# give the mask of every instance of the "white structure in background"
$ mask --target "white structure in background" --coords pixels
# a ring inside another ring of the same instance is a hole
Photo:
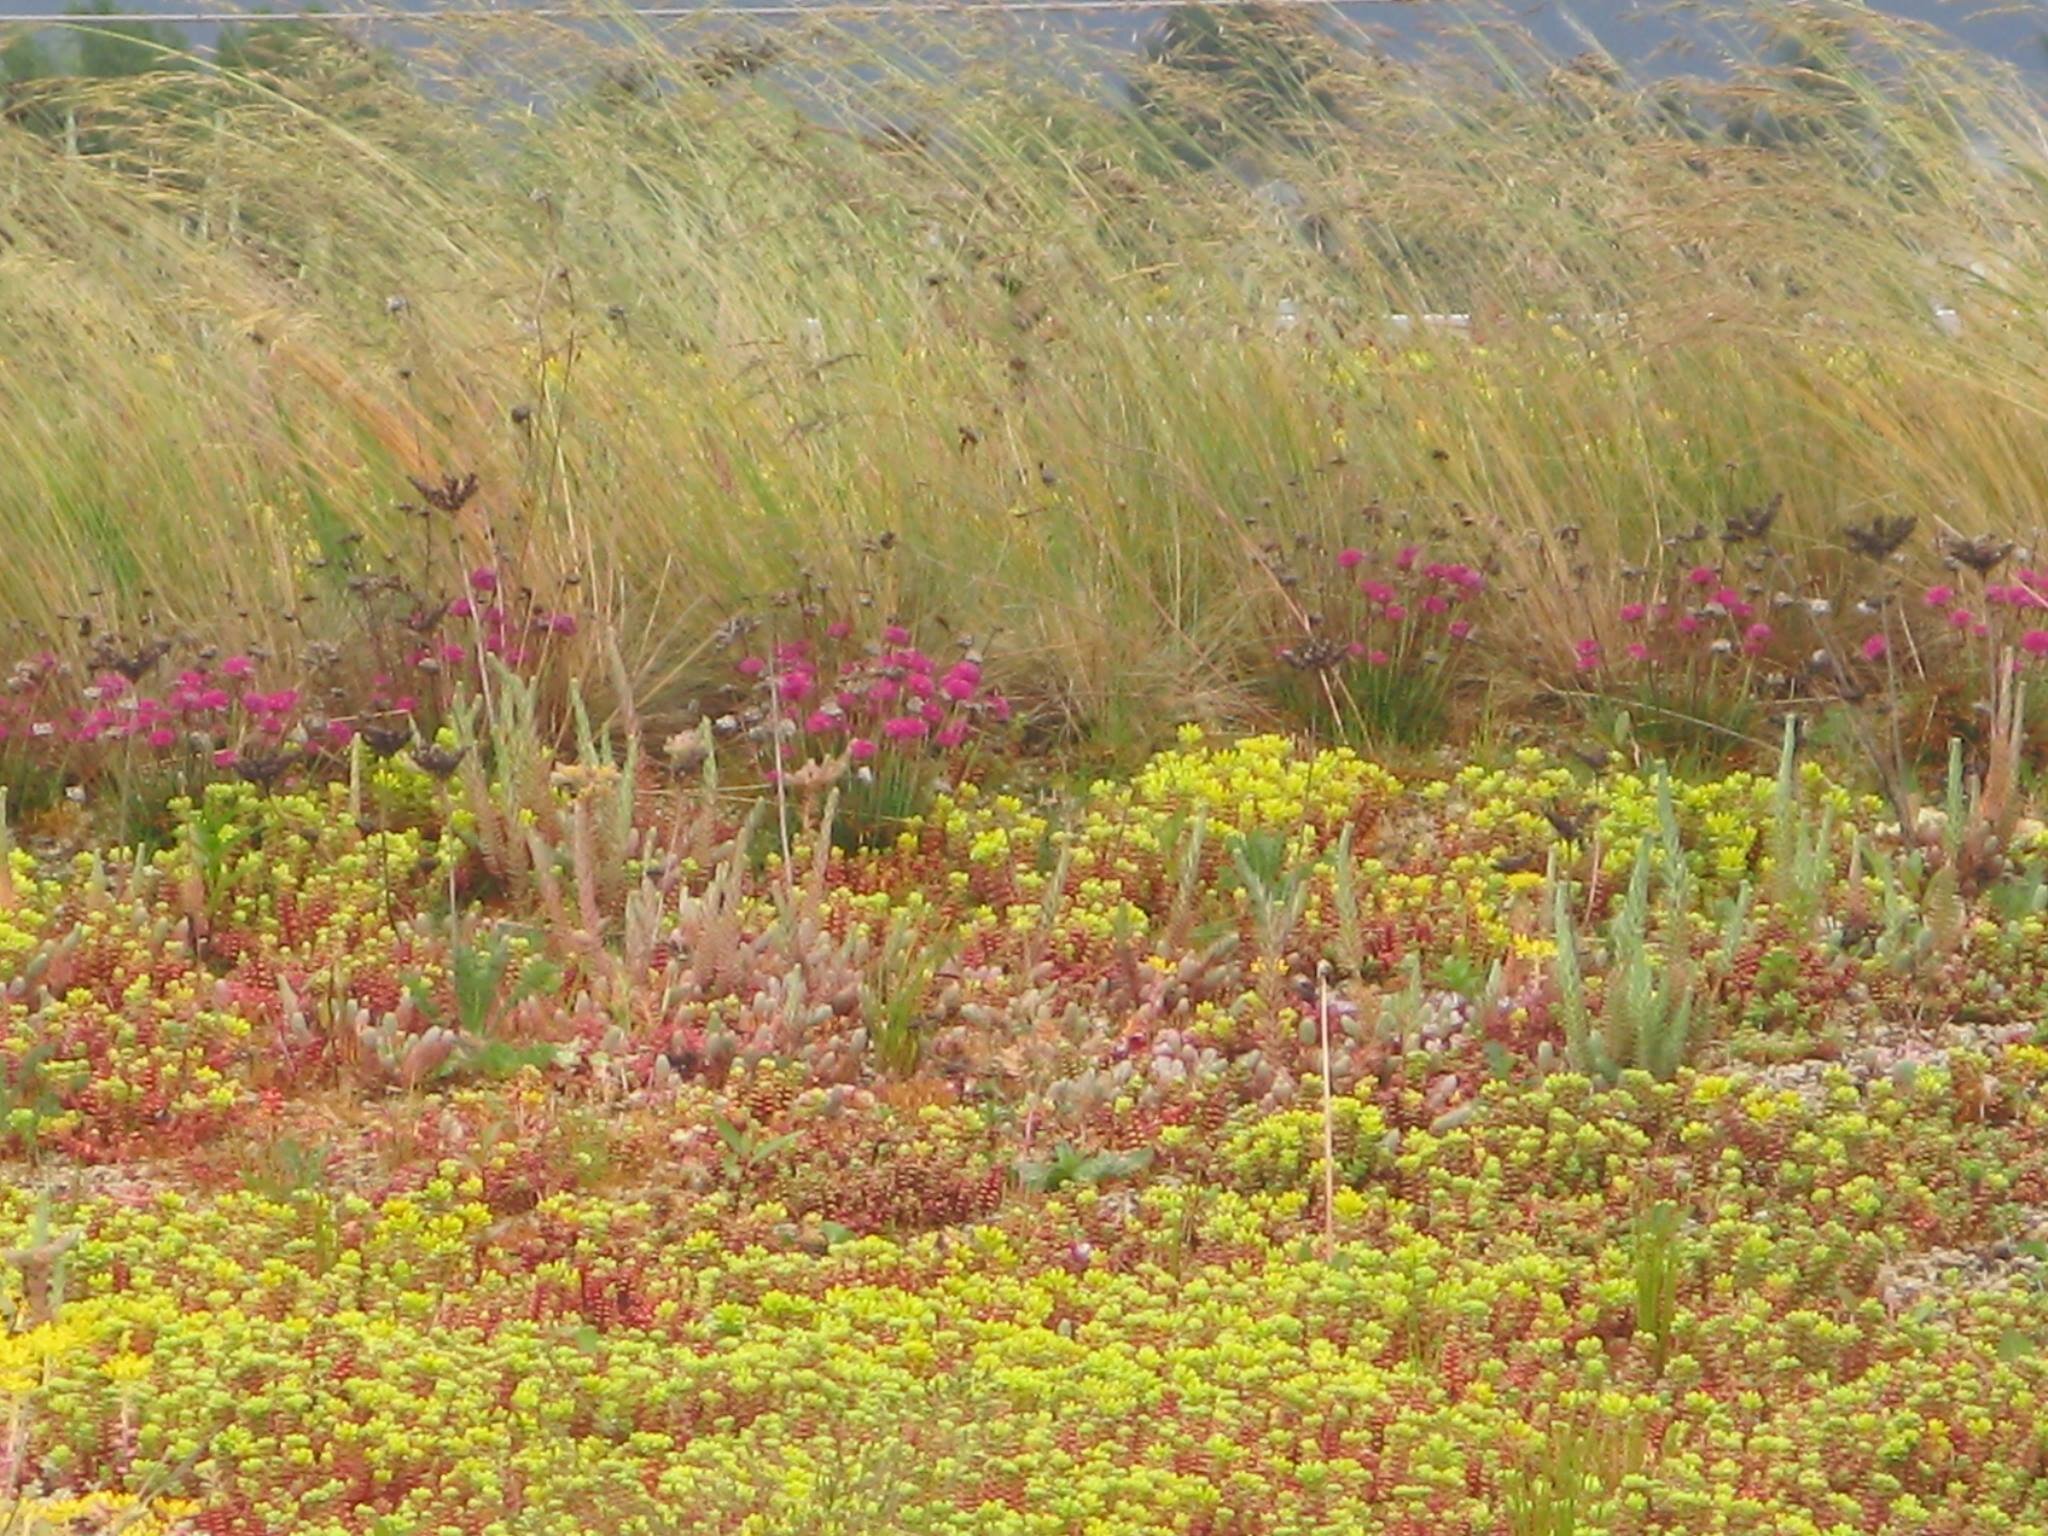
[[[1387,315],[1384,320],[1396,335],[1412,334],[1417,330],[1438,331],[1470,337],[1473,321],[1469,313],[1448,313],[1426,313],[1419,316],[1397,313]],[[1929,305],[1931,316],[1937,329],[1951,339],[1961,337],[1963,325],[1959,311],[1952,306],[1937,303]],[[1627,322],[1628,312],[1596,313],[1591,318],[1593,325],[1603,327]],[[1552,324],[1567,325],[1573,323],[1571,317],[1555,314],[1547,317]]]

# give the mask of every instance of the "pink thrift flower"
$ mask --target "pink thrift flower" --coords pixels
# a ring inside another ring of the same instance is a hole
[[[1346,647],[1346,656],[1354,660],[1362,658],[1366,655],[1366,648],[1363,642],[1354,640],[1348,643]]]
[[[443,663],[452,665],[459,664],[467,657],[466,648],[460,644],[446,643],[440,649],[440,658]]]
[[[1952,602],[1956,593],[1950,585],[1938,584],[1928,588],[1924,594],[1924,601],[1927,606],[1939,609],[1946,609]]]
[[[1363,551],[1355,548],[1346,548],[1339,553],[1336,560],[1339,567],[1347,571],[1355,568],[1362,563],[1365,557]]]
[[[1688,636],[1696,634],[1701,630],[1702,625],[1699,619],[1690,614],[1683,614],[1677,620],[1675,626],[1680,633]]]
[[[1420,552],[1418,547],[1411,545],[1402,548],[1395,556],[1394,563],[1398,569],[1404,572],[1412,570],[1419,556]]]
[[[1648,661],[1651,651],[1646,643],[1639,641],[1628,643],[1625,653],[1633,660],[1640,662]]]
[[[1873,662],[1883,658],[1888,652],[1888,643],[1883,633],[1872,633],[1862,644],[1860,650],[1865,659]]]
[[[957,720],[949,723],[937,731],[934,738],[938,745],[949,749],[957,747],[963,743],[967,734],[967,722]]]
[[[1401,623],[1408,617],[1407,610],[1404,605],[1397,603],[1389,603],[1384,610],[1385,617],[1392,623]]]
[[[977,685],[973,679],[966,677],[956,671],[947,675],[940,685],[942,690],[949,699],[958,702],[964,702],[974,695]]]
[[[883,636],[885,642],[891,645],[900,646],[908,645],[911,640],[911,633],[906,627],[899,625],[891,625],[884,629]]]
[[[148,745],[157,750],[167,749],[175,744],[177,737],[174,731],[165,727],[158,727],[149,733],[147,739]]]
[[[805,730],[816,734],[829,733],[838,729],[842,722],[842,717],[835,712],[824,710],[818,710],[811,713],[805,720]]]
[[[990,717],[999,723],[1007,723],[1012,717],[1012,707],[1006,697],[997,693],[988,699],[986,706]]]
[[[1745,640],[1749,645],[1760,647],[1766,644],[1773,636],[1772,627],[1766,623],[1758,622],[1750,625],[1745,632]]]
[[[847,639],[851,633],[851,625],[843,620],[837,620],[829,624],[826,631],[828,638],[838,641]]]
[[[217,768],[224,769],[233,767],[238,759],[236,749],[224,748],[214,752],[212,759],[213,765]]]
[[[1395,595],[1393,589],[1385,583],[1377,580],[1368,580],[1360,584],[1360,591],[1372,602],[1382,604],[1391,603]]]
[[[936,727],[945,720],[945,710],[935,702],[926,702],[917,713],[928,726]]]
[[[1687,580],[1692,585],[1704,587],[1713,585],[1718,579],[1718,572],[1713,568],[1702,564],[1692,568],[1687,574]]]
[[[1618,615],[1622,622],[1629,623],[1637,623],[1643,621],[1648,611],[1646,605],[1640,602],[1630,602],[1621,607]]]
[[[760,676],[765,667],[765,662],[761,657],[749,656],[741,659],[736,665],[736,670],[743,676],[751,678]]]
[[[475,607],[468,597],[457,599],[450,603],[447,610],[450,616],[460,619],[471,619],[475,613]]]
[[[1452,622],[1448,627],[1448,631],[1453,638],[1461,640],[1469,638],[1473,631],[1473,626],[1471,621],[1462,618]]]
[[[869,702],[881,705],[894,703],[900,696],[902,691],[901,686],[892,679],[877,679],[869,687],[866,695]]]
[[[813,677],[808,671],[793,670],[782,675],[778,680],[778,692],[781,703],[790,704],[798,702],[808,696],[813,686]]]
[[[469,573],[469,584],[473,591],[480,593],[492,593],[498,589],[498,577],[494,570],[487,568],[477,568]]]
[[[890,740],[904,741],[923,738],[930,732],[929,724],[921,718],[902,716],[892,718],[884,722],[883,733]]]
[[[2025,632],[2020,641],[2021,646],[2029,655],[2037,657],[2048,657],[2048,630],[2040,629],[2032,629]]]
[[[1441,594],[1431,593],[1423,598],[1421,605],[1423,612],[1432,615],[1440,615],[1448,611],[1449,603]]]
[[[254,661],[246,655],[236,655],[228,658],[221,665],[222,673],[231,678],[241,679],[251,676],[254,671]]]
[[[1383,667],[1389,664],[1390,658],[1386,651],[1379,649],[1373,649],[1368,654],[1368,662],[1375,667]]]
[[[876,756],[878,750],[875,742],[866,738],[854,738],[848,744],[848,755],[851,761],[858,763],[868,762]]]
[[[1969,629],[1975,621],[1971,611],[1963,608],[1955,608],[1949,612],[1949,623],[1956,629]]]

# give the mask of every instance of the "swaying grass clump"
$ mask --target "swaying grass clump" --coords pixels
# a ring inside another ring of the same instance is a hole
[[[728,17],[657,35],[615,17],[428,21],[402,67],[330,33],[121,81],[10,86],[0,145],[8,212],[0,252],[1,600],[31,646],[152,629],[285,656],[362,633],[365,583],[395,573],[424,590],[467,568],[519,569],[532,602],[586,613],[587,677],[626,681],[652,707],[726,672],[717,626],[784,600],[950,624],[999,646],[1008,684],[1047,722],[1137,744],[1177,717],[1256,718],[1287,691],[1275,654],[1319,627],[1298,575],[1351,548],[1484,562],[1500,604],[1471,639],[1415,664],[1453,669],[1452,695],[1573,675],[1602,616],[1690,566],[1696,537],[1782,493],[1776,538],[1825,566],[1847,525],[1883,513],[1963,535],[2033,538],[2048,489],[2040,443],[2048,288],[2039,113],[2014,83],[1867,14],[1804,8],[1722,19],[1731,71],[1715,81],[1632,81],[1590,57],[1559,68],[1500,26],[1438,56],[1398,62],[1264,13],[1178,27],[1126,89],[1080,51],[1031,46],[990,17],[812,23],[757,37]],[[476,473],[482,490],[451,513],[414,501],[407,483]],[[1470,315],[1469,329],[1390,323],[1435,311]]]

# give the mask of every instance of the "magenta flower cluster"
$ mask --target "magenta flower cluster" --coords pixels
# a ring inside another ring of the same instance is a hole
[[[1621,651],[1627,662],[1654,669],[1730,660],[1747,661],[1768,657],[1779,641],[1797,640],[1799,657],[1833,631],[1837,605],[1825,598],[1782,595],[1771,598],[1769,618],[1754,599],[1730,585],[1718,567],[1702,564],[1691,567],[1682,577],[1683,600],[1634,600],[1621,604],[1614,615],[1627,639]],[[1940,632],[1978,641],[2000,633],[2029,657],[2048,658],[2048,571],[2022,569],[2010,581],[1985,583],[1981,608],[1972,606],[1959,586],[1945,582],[1928,586],[1920,593],[1919,609],[1937,621]],[[1893,654],[1895,640],[1910,632],[1923,663],[1936,636],[1901,607],[1889,624],[1873,622],[1874,609],[1854,606],[1839,616],[1841,626],[1861,632],[1847,642],[1865,663],[1877,664]],[[1590,673],[1606,664],[1606,647],[1591,635],[1575,645],[1576,669]]]
[[[987,684],[981,662],[970,656],[943,666],[914,643],[912,633],[899,623],[886,626],[876,644],[855,649],[852,625],[840,620],[827,626],[821,645],[804,638],[779,644],[767,655],[746,655],[736,665],[740,674],[758,683],[776,715],[793,723],[810,744],[828,751],[842,751],[854,764],[871,762],[885,750],[915,751],[928,746],[949,751],[961,747],[984,725],[1008,723],[1013,713],[1008,699]]]
[[[2024,653],[2035,658],[2048,658],[2048,569],[2021,568],[2006,582],[1986,582],[1982,595],[1988,616],[1975,615],[1966,605],[1961,594],[1952,585],[1938,584],[1927,588],[1922,597],[1926,607],[1944,614],[1950,627],[1982,638],[1990,632],[1991,623],[2009,618],[2015,629],[2015,642]]]
[[[1419,546],[1409,545],[1399,548],[1379,571],[1368,569],[1369,555],[1354,546],[1343,549],[1336,557],[1337,566],[1364,600],[1362,612],[1353,613],[1352,637],[1344,644],[1347,657],[1376,667],[1388,666],[1429,628],[1436,628],[1454,642],[1470,639],[1476,626],[1462,609],[1487,587],[1484,573],[1466,562],[1426,561]],[[1292,648],[1282,653],[1284,660],[1295,654]]]
[[[1755,602],[1728,584],[1715,566],[1695,565],[1683,575],[1690,602],[1632,600],[1620,606],[1615,616],[1629,637],[1622,650],[1629,663],[1656,666],[1691,657],[1756,659],[1765,655],[1778,635],[1777,627],[1762,616]],[[1605,647],[1590,636],[1576,643],[1576,669],[1584,673],[1598,669],[1605,659]]]
[[[255,662],[245,655],[230,656],[216,666],[182,669],[160,693],[147,692],[112,670],[87,674],[84,684],[71,689],[72,671],[56,655],[46,652],[16,666],[0,699],[0,741],[42,742],[58,747],[127,742],[165,753],[185,746],[208,746],[227,737],[284,738],[301,720],[301,692],[291,686],[268,691],[255,685]]]
[[[501,577],[495,569],[480,566],[467,574],[468,593],[451,601],[445,610],[448,617],[472,626],[474,646],[446,639],[433,644],[416,646],[408,658],[410,665],[437,670],[460,666],[475,657],[493,657],[515,669],[536,663],[548,641],[574,637],[580,627],[574,614],[529,604],[524,614],[509,611],[501,597]]]

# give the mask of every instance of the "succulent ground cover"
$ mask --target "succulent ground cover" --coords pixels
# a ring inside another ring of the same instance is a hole
[[[906,666],[945,700],[938,728],[878,730],[872,757],[839,745],[740,797],[713,722],[645,755],[586,738],[565,760],[515,732],[345,747],[337,776],[223,780],[168,808],[169,834],[142,848],[11,846],[1,884],[0,1506],[25,1531],[496,1532],[2023,1532],[2048,1524],[2043,1351],[2048,1350],[2047,841],[2001,776],[1955,773],[1945,802],[1908,822],[1787,746],[1778,767],[1685,780],[1623,753],[1593,764],[1536,749],[1392,769],[1349,750],[1188,731],[1129,775],[1068,787],[965,771],[968,740],[933,738],[987,698],[977,675]],[[842,672],[774,652],[748,683],[771,710]],[[891,771],[918,780],[919,814],[840,818]]]
[[[1741,3],[1702,21],[1703,76],[1632,79],[1595,54],[1553,59],[1505,9],[1409,58],[1282,7],[1176,8],[1145,57],[1036,52],[990,7],[775,28],[724,15],[626,37],[612,13],[410,17],[405,61],[303,17],[230,29],[198,68],[161,32],[0,37],[0,548],[0,1536],[695,1536],[1295,1536],[1984,1535],[2048,1532],[2048,843],[2040,819],[2048,613],[2041,103],[2015,78],[1854,7]]]

